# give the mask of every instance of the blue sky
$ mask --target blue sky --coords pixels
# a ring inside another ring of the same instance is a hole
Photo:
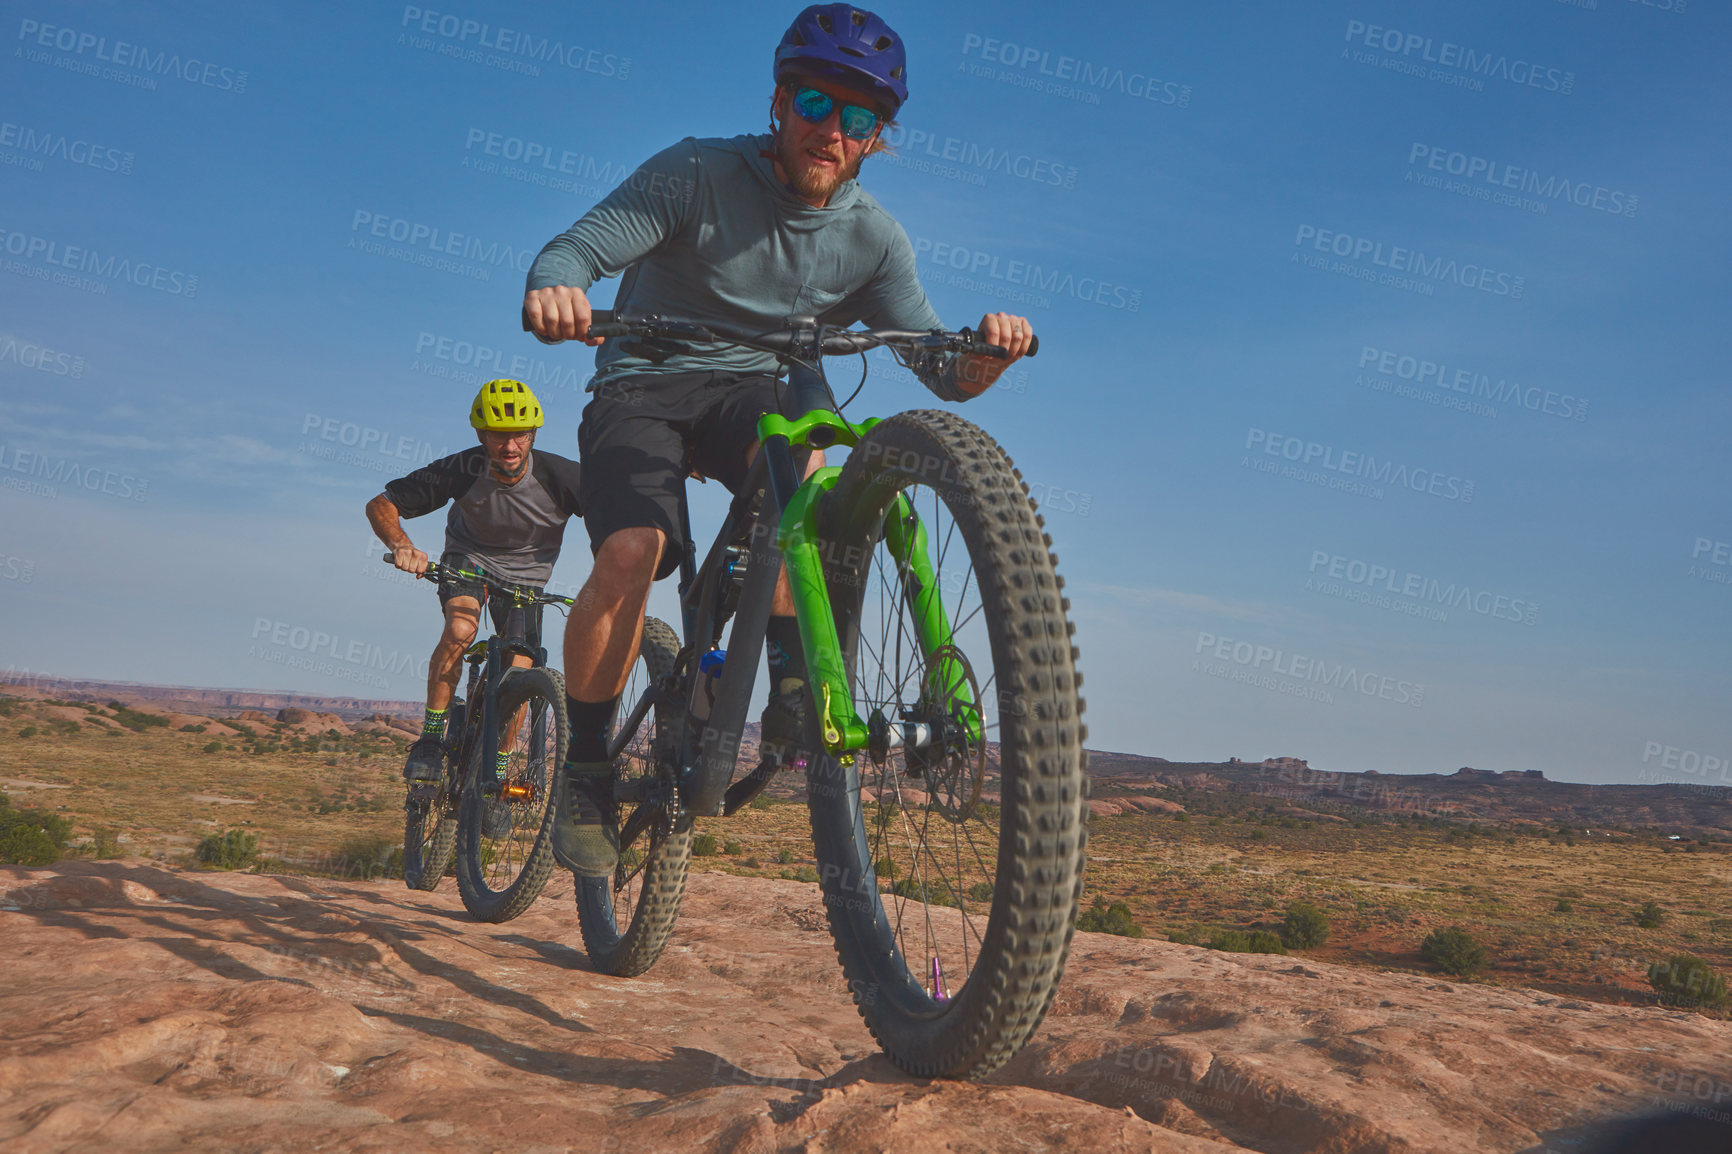
[[[869,161],[862,179],[914,238],[933,304],[956,327],[994,306],[1025,310],[1045,346],[966,412],[1005,444],[1041,497],[1074,598],[1094,746],[1186,759],[1296,755],[1333,770],[1541,769],[1561,779],[1731,781],[1687,767],[1732,754],[1727,653],[1732,651],[1732,408],[1725,385],[1729,19],[1716,6],[1628,0],[1432,3],[1359,0],[1339,5],[888,5],[880,9],[909,42],[911,88],[895,157]],[[584,13],[524,5],[39,4],[11,6],[0,36],[0,623],[0,666],[74,676],[412,698],[438,622],[430,589],[394,580],[377,561],[360,508],[390,478],[469,439],[463,407],[480,379],[511,372],[535,382],[550,415],[541,446],[573,455],[588,353],[542,348],[517,330],[523,263],[633,165],[679,137],[759,131],[766,120],[770,52],[793,7],[652,3]],[[932,402],[904,376],[878,371],[859,405],[878,414]],[[581,585],[588,556],[575,526],[556,580]],[[323,635],[328,661],[272,638]],[[716,494],[697,492],[696,524],[714,523]],[[422,545],[437,545],[435,518],[411,526]]]

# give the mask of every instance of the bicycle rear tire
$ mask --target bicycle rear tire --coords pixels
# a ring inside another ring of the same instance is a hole
[[[613,875],[604,878],[576,877],[576,898],[582,937],[593,967],[601,973],[623,977],[642,975],[656,962],[670,938],[683,898],[692,846],[692,817],[677,810],[670,816],[663,805],[638,816],[649,819],[641,834],[620,845],[621,860]],[[685,721],[684,701],[657,703],[621,756],[620,779],[625,782],[651,782],[660,777],[670,786],[672,764]],[[673,672],[679,647],[678,635],[663,621],[646,616],[639,661],[621,699],[621,709],[632,709],[645,686],[662,683]],[[622,805],[618,814],[623,828],[647,802],[638,806]]]
[[[854,448],[820,514],[827,578],[856,703],[901,724],[924,720],[936,738],[925,747],[815,758],[808,780],[808,801],[823,894],[839,960],[863,1019],[891,1061],[919,1077],[979,1078],[1007,1062],[1038,1029],[1063,973],[1081,892],[1088,810],[1077,655],[1049,535],[1009,457],[986,433],[952,413],[916,410],[881,422]],[[926,531],[934,582],[956,640],[942,651],[922,653],[913,602],[928,587],[885,545],[890,516],[905,518],[897,533],[913,531],[910,509]],[[1000,776],[996,806],[987,790],[994,739]],[[809,703],[808,742],[817,749],[817,712]]]
[[[459,809],[457,828],[457,876],[464,907],[479,920],[496,923],[511,920],[527,910],[541,892],[554,867],[551,846],[554,811],[552,791],[569,739],[564,686],[560,672],[543,667],[507,669],[500,682],[497,705],[502,743],[513,737],[507,768],[497,782],[482,763],[484,742],[476,741]],[[521,714],[512,734],[507,732],[519,710]]]

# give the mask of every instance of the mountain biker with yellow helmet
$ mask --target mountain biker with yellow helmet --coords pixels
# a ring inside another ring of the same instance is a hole
[[[414,546],[400,521],[425,515],[449,504],[441,569],[482,570],[496,579],[541,591],[559,555],[567,519],[581,515],[578,463],[550,452],[533,450],[536,430],[546,422],[540,404],[526,384],[503,378],[483,384],[470,407],[470,425],[477,430],[478,446],[430,463],[391,483],[365,506],[367,517],[379,539],[391,550],[396,568],[418,575],[427,571],[429,555]],[[442,774],[440,738],[460,676],[462,654],[476,634],[486,589],[477,582],[446,575],[437,587],[446,625],[429,662],[426,709],[421,737],[411,745],[404,773],[408,781],[437,780]],[[540,646],[541,607],[524,610],[496,600],[488,606],[497,632],[509,632],[518,614],[529,645]],[[517,654],[514,664],[529,665],[529,658]]]
[[[658,314],[743,334],[782,329],[791,315],[810,315],[825,323],[914,330],[942,328],[916,275],[913,249],[904,231],[855,180],[864,158],[881,147],[880,134],[908,96],[903,41],[880,17],[848,3],[809,6],[794,19],[775,51],[771,133],[720,139],[686,139],[657,154],[539,254],[528,275],[522,313],[539,338],[603,342],[588,335],[593,313],[585,292],[599,279],[621,276],[614,309],[626,315]],[[649,348],[618,340],[602,347],[580,431],[586,519],[596,563],[566,627],[565,661],[571,734],[552,845],[556,858],[582,876],[611,874],[618,851],[605,735],[634,660],[651,583],[677,570],[684,545],[679,527],[684,478],[695,471],[737,491],[755,448],[758,416],[784,409],[793,391],[777,383],[775,358],[737,345]],[[772,697],[763,717],[763,747],[790,750],[800,731],[806,673],[785,576],[766,633]],[[1029,348],[1034,334],[1027,318],[992,312],[979,325],[983,340],[1009,350],[1009,358],[932,355],[913,364],[921,380],[944,401],[976,397]]]

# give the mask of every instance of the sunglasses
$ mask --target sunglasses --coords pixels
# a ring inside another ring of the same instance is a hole
[[[795,90],[792,101],[795,112],[803,119],[815,125],[826,121],[838,102],[827,93],[811,87],[803,87]],[[843,135],[851,139],[861,140],[869,138],[878,125],[880,116],[874,110],[853,104],[842,104],[840,108],[840,127]]]

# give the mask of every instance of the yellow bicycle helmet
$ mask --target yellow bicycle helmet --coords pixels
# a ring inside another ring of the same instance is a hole
[[[479,430],[502,431],[519,431],[542,427],[545,422],[538,400],[526,384],[513,379],[495,379],[485,383],[477,394],[471,408],[470,425]]]

